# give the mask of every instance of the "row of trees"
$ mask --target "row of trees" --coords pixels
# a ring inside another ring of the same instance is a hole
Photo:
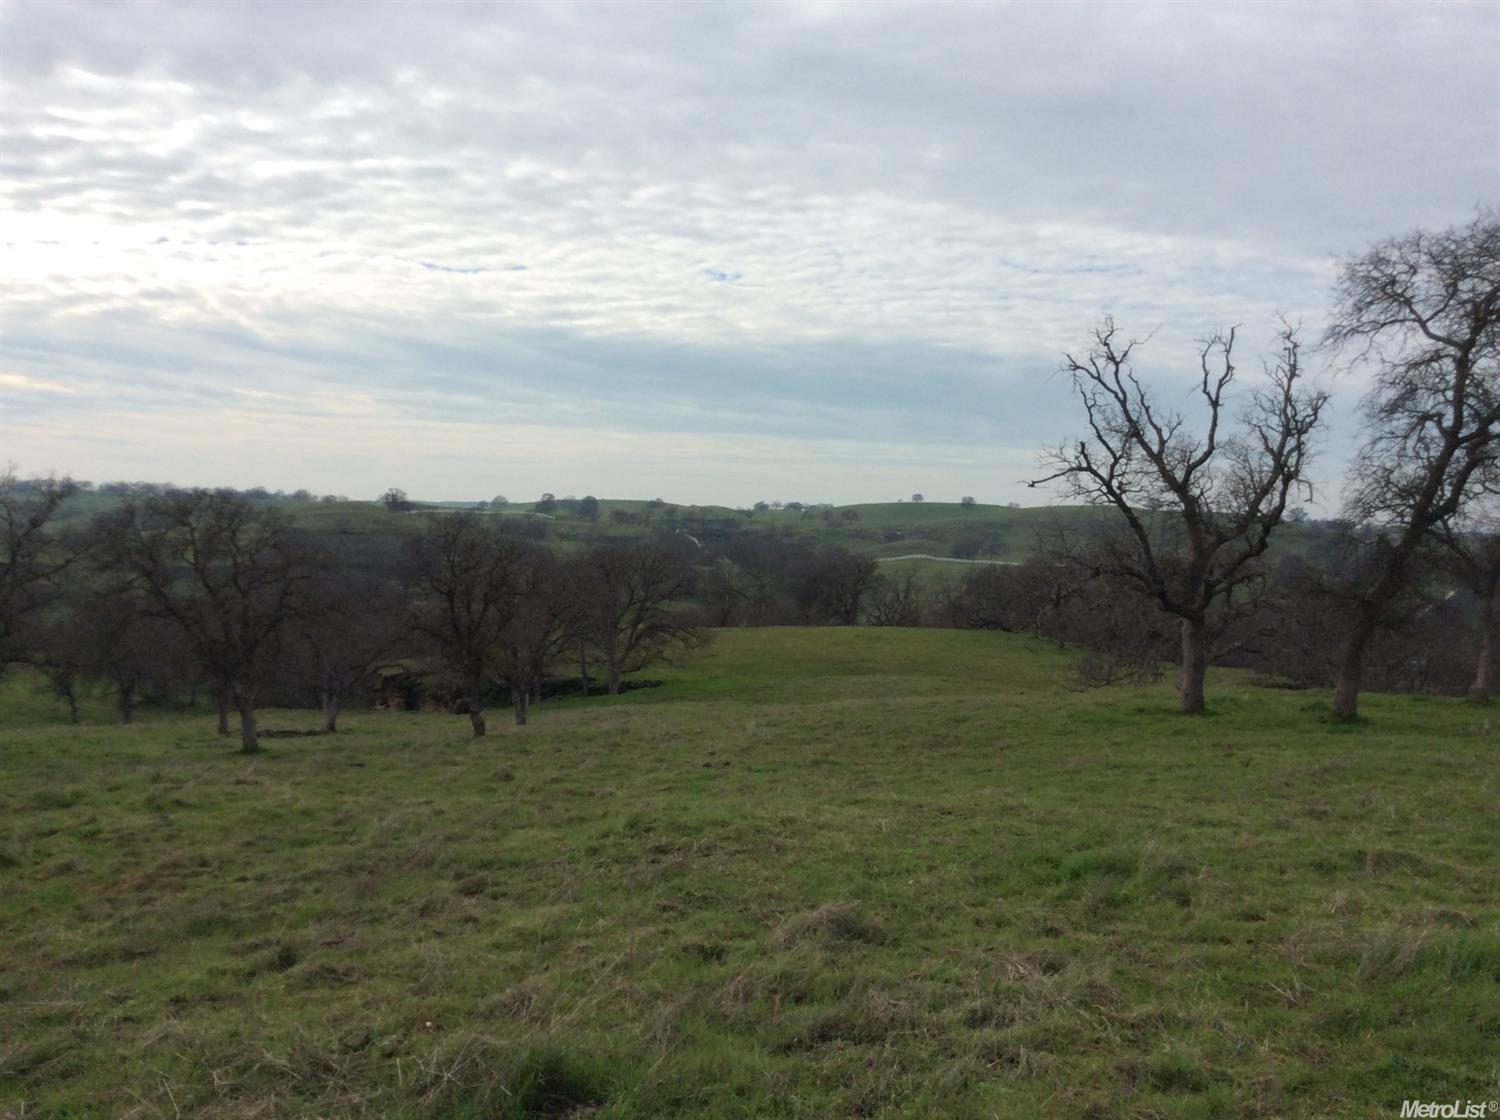
[[[1482,586],[1497,484],[1497,437],[1500,433],[1500,215],[1484,210],[1471,223],[1438,233],[1415,232],[1382,243],[1343,264],[1325,347],[1370,381],[1363,409],[1364,439],[1351,471],[1346,503],[1348,558],[1329,591],[1342,629],[1333,707],[1336,719],[1355,720],[1368,651],[1379,635],[1402,623],[1433,568],[1421,559],[1436,544],[1469,559],[1460,568]],[[1060,481],[1071,496],[1118,512],[1121,531],[1058,547],[1053,561],[1149,598],[1179,625],[1180,707],[1185,714],[1203,712],[1205,671],[1226,636],[1259,610],[1268,544],[1299,491],[1311,497],[1308,465],[1328,396],[1304,383],[1298,330],[1284,323],[1264,387],[1252,393],[1239,418],[1230,415],[1230,389],[1236,378],[1236,331],[1214,336],[1202,346],[1197,391],[1205,421],[1197,428],[1147,390],[1133,369],[1141,341],[1126,338],[1106,319],[1087,353],[1063,361],[1086,419],[1087,434],[1046,453],[1047,473],[1031,485]],[[1493,590],[1487,597],[1484,664],[1494,665]]]
[[[663,549],[648,545],[601,547],[568,561],[530,542],[509,535],[497,524],[466,513],[434,518],[411,552],[412,626],[436,650],[462,690],[476,737],[485,735],[484,697],[493,684],[502,684],[511,697],[517,724],[525,724],[529,706],[551,668],[570,661],[578,667],[583,689],[588,691],[591,663],[600,669],[608,693],[618,694],[624,674],[699,644],[703,636],[678,606],[692,590],[693,570]]]
[[[701,571],[698,583],[707,623],[714,626],[819,625],[931,626],[991,629],[1030,633],[1083,649],[1080,678],[1089,685],[1155,678],[1164,661],[1181,661],[1181,623],[1112,564],[1129,542],[1107,532],[1071,538],[1054,529],[1024,563],[972,565],[954,575],[921,578],[911,565],[883,565],[837,548],[817,549],[791,535],[738,536]],[[1369,532],[1338,522],[1303,532],[1296,549],[1260,556],[1242,569],[1235,596],[1214,617],[1205,657],[1213,663],[1258,670],[1267,681],[1288,687],[1331,687],[1337,678],[1342,642],[1359,602],[1359,590],[1373,555]],[[1378,632],[1365,658],[1374,686],[1389,690],[1467,690],[1477,700],[1489,699],[1496,687],[1497,586],[1500,582],[1500,539],[1493,531],[1458,534],[1455,552],[1430,541],[1415,563],[1420,574],[1388,608],[1389,623]],[[1172,517],[1144,516],[1157,555],[1169,556],[1176,529]]]
[[[95,493],[111,497],[141,497],[168,494],[181,488],[172,484],[152,481],[129,481],[123,480],[95,483],[89,480],[75,479],[69,482],[70,491],[78,493]],[[257,486],[238,490],[231,487],[221,488],[224,492],[236,494],[251,502],[341,503],[350,501],[346,495],[338,494],[318,495],[307,489],[288,491]],[[50,482],[45,479],[12,479],[9,485],[21,491],[46,489]]]
[[[206,690],[218,700],[221,732],[228,733],[230,708],[238,710],[242,750],[258,749],[257,706],[266,690],[291,681],[318,695],[326,730],[334,730],[341,699],[385,669],[401,665],[460,695],[478,737],[485,733],[484,704],[497,693],[509,696],[520,724],[549,673],[576,665],[587,692],[592,664],[609,693],[619,692],[625,674],[698,643],[700,634],[678,607],[694,583],[692,569],[668,552],[649,544],[600,547],[566,560],[493,521],[470,514],[434,515],[403,548],[394,537],[316,537],[295,528],[284,512],[227,492],[194,490],[129,497],[111,512],[59,529],[59,514],[73,490],[67,482],[23,485],[8,476],[0,482],[0,662],[30,661],[71,704],[79,681],[105,679],[115,691],[122,719],[128,720],[140,691]]]
[[[1074,569],[1040,552],[1020,565],[975,567],[958,580],[942,581],[918,597],[918,611],[927,624],[1031,633],[1082,649],[1078,677],[1083,686],[1155,679],[1164,662],[1181,661],[1180,622],[1124,579],[1081,566]],[[1257,671],[1263,683],[1286,688],[1331,687],[1337,679],[1345,637],[1358,600],[1349,594],[1369,556],[1356,538],[1332,535],[1310,554],[1285,553],[1263,567],[1254,583],[1245,585],[1234,620],[1217,632],[1210,653],[1213,663]],[[1460,573],[1457,560],[1430,548],[1420,564],[1430,578],[1410,587],[1366,650],[1367,683],[1382,690],[1466,692],[1478,702],[1490,699],[1500,684],[1495,669],[1496,600],[1492,580],[1500,581],[1500,564],[1483,565],[1472,581]]]
[[[4,555],[0,618],[8,656],[29,659],[61,699],[73,704],[83,683],[106,682],[127,721],[138,697],[159,701],[205,693],[219,700],[221,731],[237,706],[246,738],[259,702],[302,704],[315,698],[331,731],[344,698],[381,686],[388,698],[417,689],[468,712],[482,730],[485,702],[507,699],[523,721],[544,680],[568,677],[618,690],[624,673],[696,638],[692,620],[708,625],[945,625],[1026,631],[1085,647],[1084,677],[1098,683],[1149,676],[1182,649],[1180,627],[1115,564],[1128,539],[1052,540],[1024,564],[972,566],[961,578],[920,579],[910,566],[889,566],[785,532],[741,534],[710,550],[665,529],[652,543],[561,558],[529,538],[529,522],[458,514],[405,524],[402,533],[306,535],[267,508],[253,509],[231,495],[197,492],[151,496],[59,536],[48,532],[66,505],[66,485],[0,486]],[[1298,552],[1255,558],[1214,620],[1207,660],[1256,669],[1288,685],[1330,685],[1337,677],[1340,637],[1352,622],[1379,545],[1347,523],[1304,531]],[[1371,682],[1382,689],[1450,689],[1467,683],[1477,699],[1494,691],[1500,544],[1493,526],[1430,539],[1413,565],[1422,574],[1386,606],[1388,620],[1365,653]],[[1141,518],[1157,555],[1170,556],[1177,521],[1148,513]]]

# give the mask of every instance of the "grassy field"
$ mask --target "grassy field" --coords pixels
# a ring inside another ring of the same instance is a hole
[[[1239,674],[1213,674],[1207,718],[1175,717],[1167,687],[1078,693],[1065,688],[1067,655],[1024,639],[979,632],[830,629],[726,632],[699,658],[622,697],[543,703],[528,727],[469,741],[464,717],[354,712],[336,737],[270,738],[263,757],[237,757],[202,716],[159,717],[138,727],[67,727],[12,686],[0,700],[0,1116],[19,1117],[1394,1117],[1404,1098],[1487,1100],[1500,1094],[1500,861],[1496,855],[1500,725],[1494,714],[1438,699],[1370,696],[1354,729],[1324,722],[1325,695],[1253,689]],[[312,727],[311,713],[270,712],[269,729]]]

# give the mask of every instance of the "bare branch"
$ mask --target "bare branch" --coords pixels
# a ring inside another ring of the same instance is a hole
[[[1279,360],[1268,369],[1268,385],[1255,391],[1235,433],[1223,434],[1228,395],[1236,376],[1234,353],[1239,327],[1215,334],[1201,344],[1196,392],[1206,411],[1205,436],[1193,437],[1182,414],[1158,405],[1132,368],[1138,342],[1119,345],[1114,321],[1106,320],[1095,330],[1093,348],[1081,357],[1065,355],[1062,365],[1083,408],[1089,436],[1045,453],[1043,474],[1030,485],[1061,482],[1067,494],[1091,504],[1111,506],[1122,516],[1124,541],[1095,542],[1088,563],[1153,597],[1161,610],[1181,619],[1184,646],[1183,711],[1202,711],[1202,678],[1212,640],[1237,614],[1233,604],[1236,591],[1258,578],[1255,566],[1296,487],[1304,486],[1313,442],[1328,397],[1300,383],[1300,350],[1295,326],[1282,323]]]

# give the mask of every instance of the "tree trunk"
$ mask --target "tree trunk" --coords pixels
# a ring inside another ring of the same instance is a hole
[[[484,679],[479,676],[474,676],[469,683],[469,723],[474,729],[474,739],[484,739]]]
[[[530,704],[530,690],[526,687],[512,687],[512,699],[516,726],[523,726],[527,724]]]
[[[529,696],[529,703],[540,703],[541,699],[541,679],[538,677],[531,682]]]
[[[586,648],[584,644],[580,642],[579,649],[580,683],[583,696],[588,696],[590,689],[590,679],[588,673],[588,665]]]
[[[1362,681],[1363,657],[1367,643],[1374,630],[1374,615],[1368,610],[1362,610],[1356,620],[1343,649],[1335,685],[1332,711],[1336,722],[1355,722],[1358,718],[1358,699]]]
[[[1469,698],[1472,702],[1482,704],[1488,703],[1495,689],[1498,669],[1497,656],[1500,650],[1500,613],[1493,599],[1486,607],[1481,622],[1481,641],[1474,682],[1469,690]]]
[[[337,729],[337,719],[339,708],[338,694],[329,690],[320,692],[321,707],[324,719],[323,733],[335,733]]]
[[[230,704],[227,689],[218,689],[215,694],[215,699],[217,710],[217,734],[226,736],[230,733],[229,722],[229,714]]]
[[[618,665],[614,664],[607,665],[607,691],[609,695],[618,695],[620,690],[622,674]]]
[[[484,739],[484,702],[483,698],[484,682],[476,676],[469,683],[468,705],[469,709],[469,724],[474,730],[474,739]]]
[[[253,754],[259,751],[257,720],[253,694],[247,694],[236,692],[235,703],[240,718],[241,754]]]
[[[135,686],[131,684],[120,684],[118,688],[117,705],[117,711],[122,724],[127,725],[132,723],[135,698]]]
[[[77,699],[73,687],[68,685],[59,689],[69,709],[70,722],[76,725],[79,721]]]
[[[1203,714],[1206,710],[1204,686],[1208,663],[1208,654],[1204,621],[1183,619],[1181,623],[1182,655],[1179,676],[1180,713],[1187,715]]]

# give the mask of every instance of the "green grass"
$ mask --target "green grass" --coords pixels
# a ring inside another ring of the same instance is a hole
[[[621,697],[541,704],[530,727],[470,742],[464,717],[356,712],[333,738],[269,739],[263,757],[241,758],[196,715],[136,727],[32,725],[0,694],[0,890],[0,1115],[12,1117],[1391,1117],[1404,1099],[1490,1099],[1500,1076],[1500,902],[1496,893],[1497,718],[1454,701],[1370,695],[1357,728],[1325,722],[1326,695],[1253,690],[1238,673],[1213,675],[1208,718],[1175,717],[1168,689],[1069,692],[1065,653],[1011,636],[972,632],[829,629],[724,632],[704,655]],[[270,712],[268,728],[311,727],[311,712]]]

